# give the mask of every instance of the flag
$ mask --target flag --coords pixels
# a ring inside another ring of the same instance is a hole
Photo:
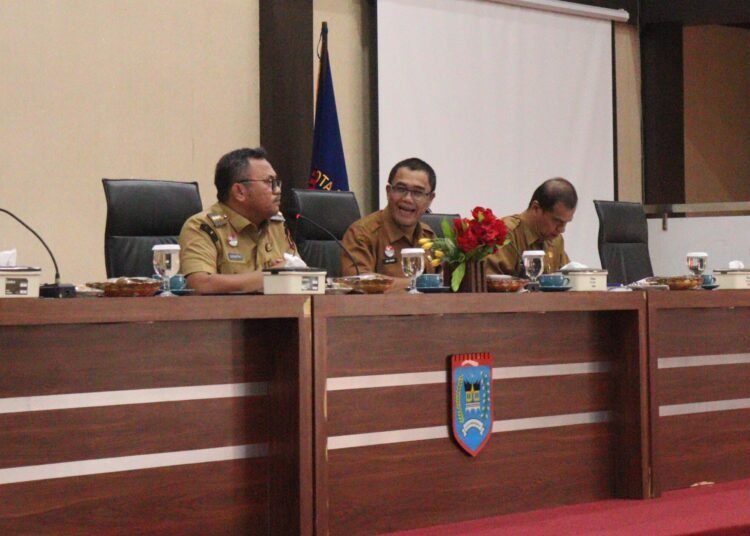
[[[327,23],[323,21],[321,33],[321,48],[313,143],[311,170],[309,185],[310,189],[336,190],[343,191],[349,190],[347,173],[338,119],[327,42],[328,32]]]

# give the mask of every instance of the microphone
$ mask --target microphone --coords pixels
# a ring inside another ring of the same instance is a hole
[[[317,228],[321,230],[335,241],[338,246],[346,255],[353,264],[354,267],[358,276],[360,275],[360,271],[357,262],[348,250],[344,246],[338,238],[329,230],[323,226],[308,217],[307,217],[300,213],[296,213],[296,220],[303,220],[308,222]]]
[[[58,266],[55,258],[50,249],[40,235],[18,217],[6,209],[0,208],[0,212],[7,214],[17,221],[34,235],[42,244],[50,256],[52,260],[55,270],[55,279],[53,284],[47,284],[41,285],[39,289],[40,297],[55,298],[68,298],[76,296],[75,286],[70,284],[61,284]]]

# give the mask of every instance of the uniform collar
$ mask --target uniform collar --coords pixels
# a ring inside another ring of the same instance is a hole
[[[519,215],[519,219],[523,222],[523,230],[524,236],[526,243],[530,245],[537,244],[543,244],[546,242],[539,233],[535,230],[533,225],[531,222],[527,213],[524,212]]]
[[[418,222],[415,228],[413,236],[408,236],[401,227],[397,225],[390,210],[390,206],[386,206],[383,210],[384,218],[384,226],[390,243],[394,243],[403,238],[410,242],[413,242],[415,238],[420,237],[422,233],[421,224]]]

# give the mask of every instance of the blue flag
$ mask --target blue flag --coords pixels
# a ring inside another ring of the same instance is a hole
[[[323,22],[321,33],[321,44],[320,67],[318,81],[311,170],[309,185],[310,189],[334,190],[345,191],[349,190],[348,179],[339,125],[327,44],[327,38],[328,32],[327,23]]]

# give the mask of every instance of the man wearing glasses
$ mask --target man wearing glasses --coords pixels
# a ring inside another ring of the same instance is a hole
[[[577,194],[573,185],[565,179],[560,177],[547,180],[536,189],[527,208],[523,213],[503,218],[508,230],[509,243],[487,258],[486,267],[487,274],[507,274],[521,277],[525,276],[522,260],[522,253],[527,250],[545,250],[544,273],[555,272],[570,261],[564,248],[563,234],[567,224],[573,220],[577,204]]]
[[[186,221],[180,233],[179,241],[181,248],[181,270],[187,277],[187,285],[202,294],[223,293],[241,291],[249,292],[261,290],[263,286],[262,269],[284,265],[284,253],[297,254],[293,241],[289,238],[279,211],[281,196],[281,183],[262,148],[250,149],[246,148],[233,151],[223,156],[216,165],[215,182],[218,201],[206,211],[195,215]]]
[[[418,240],[423,237],[434,238],[436,234],[426,225],[419,220],[429,207],[435,196],[436,176],[431,166],[419,158],[409,158],[396,164],[390,172],[386,189],[388,203],[386,207],[355,222],[349,227],[342,240],[344,246],[356,262],[356,269],[350,257],[342,253],[341,258],[342,275],[353,275],[358,273],[374,272],[403,279],[404,285],[395,286],[404,289],[406,280],[402,271],[400,252],[402,248],[419,247]],[[430,263],[425,263],[425,273],[434,271]]]

